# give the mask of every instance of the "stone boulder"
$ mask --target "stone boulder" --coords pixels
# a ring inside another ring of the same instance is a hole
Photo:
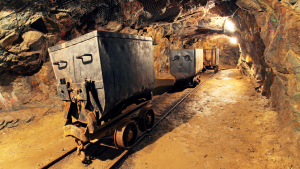
[[[44,39],[43,33],[42,33],[38,31],[29,31],[27,32],[26,32],[22,35],[23,41],[20,45],[20,49],[23,51],[24,49],[25,51],[30,49],[31,51],[35,51],[42,50],[43,48],[45,37]]]

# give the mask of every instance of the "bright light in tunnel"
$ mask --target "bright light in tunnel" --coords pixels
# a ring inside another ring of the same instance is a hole
[[[234,32],[235,31],[235,27],[234,23],[230,21],[227,19],[225,21],[224,29],[227,31]]]
[[[234,44],[236,44],[237,43],[237,39],[235,38],[230,38],[230,42]]]

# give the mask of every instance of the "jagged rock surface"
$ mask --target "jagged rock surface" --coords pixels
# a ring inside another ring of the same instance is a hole
[[[300,100],[299,93],[299,56],[300,52],[299,37],[299,33],[300,29],[299,24],[299,13],[295,8],[295,4],[291,1],[251,1],[238,0],[237,3],[244,10],[239,10],[238,15],[240,16],[238,21],[241,25],[239,34],[240,38],[241,48],[244,49],[240,59],[240,66],[246,73],[250,72],[257,88],[261,92],[263,96],[270,97],[270,100],[273,107],[277,109],[279,113],[279,117],[284,125],[291,125],[291,123],[295,130],[300,130],[299,125],[300,112],[299,104]]]

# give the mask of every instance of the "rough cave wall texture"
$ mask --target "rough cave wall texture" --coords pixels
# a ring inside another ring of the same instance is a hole
[[[250,78],[258,92],[271,100],[272,106],[278,110],[283,123],[287,125],[293,124],[294,130],[300,130],[299,124],[300,110],[299,106],[300,96],[300,86],[297,82],[299,78],[299,38],[298,34],[299,24],[298,15],[300,2],[270,0],[239,0],[234,3],[227,1],[185,0],[181,1],[175,0],[123,0],[119,1],[89,0],[80,1],[76,0],[69,1],[65,0],[42,0],[38,1],[26,0],[1,0],[0,6],[0,111],[10,111],[29,107],[60,106],[60,102],[56,95],[56,82],[47,52],[47,48],[56,44],[73,39],[91,31],[96,30],[134,34],[152,37],[154,54],[156,75],[168,71],[169,62],[168,58],[170,50],[186,48],[220,48],[220,55],[221,67],[234,67],[238,64],[239,68]],[[234,34],[224,34],[223,30],[224,16],[233,16],[233,20],[238,28]],[[240,45],[230,44],[229,39],[231,35],[237,37]]]
[[[295,131],[299,131],[300,110],[299,106],[300,96],[299,80],[300,76],[299,67],[300,42],[299,35],[300,28],[299,19],[299,6],[300,2],[292,1],[286,1],[268,0],[270,1],[254,0],[250,1],[238,0],[237,5],[243,9],[238,12],[238,22],[240,26],[239,39],[241,43],[242,53],[239,65],[242,70],[247,74],[251,74],[255,83],[255,87],[261,92],[263,96],[270,97],[271,104],[273,108],[276,108],[283,124],[293,126]]]

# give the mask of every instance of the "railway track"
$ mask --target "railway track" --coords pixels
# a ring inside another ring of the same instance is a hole
[[[151,130],[149,131],[143,132],[138,138],[134,145],[129,148],[130,149],[125,150],[119,155],[109,162],[111,163],[105,167],[108,169],[115,167],[118,162],[122,159],[137,145],[147,136],[150,131],[154,128],[167,116],[180,104],[184,101],[186,97],[187,97],[195,90],[200,86],[206,81],[211,78],[214,74],[211,74],[205,78],[201,81],[199,85],[198,85],[194,88],[187,88],[183,91],[179,98],[176,98],[176,101],[167,108],[169,110],[161,112],[156,112],[156,117],[158,113],[158,119],[154,124]],[[47,169],[53,166],[57,163],[63,159],[76,151],[77,147],[76,145],[75,147],[65,152],[65,153],[54,159],[42,167],[40,168],[43,169]],[[159,96],[155,98],[151,101],[151,106],[152,108],[158,105],[160,101],[167,98],[172,94],[168,94],[176,89],[172,88],[171,89]],[[105,145],[103,146],[109,147],[109,145],[101,144],[99,145]]]

